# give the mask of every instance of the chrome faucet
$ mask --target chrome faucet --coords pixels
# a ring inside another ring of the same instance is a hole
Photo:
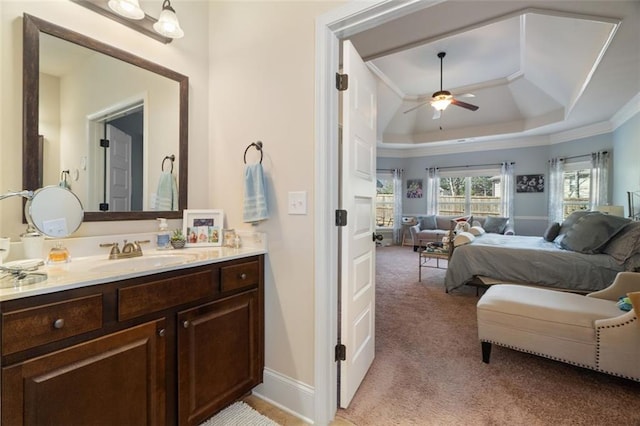
[[[111,250],[109,254],[109,260],[118,259],[123,259],[128,258],[139,257],[143,255],[141,244],[150,242],[149,240],[129,242],[126,240],[124,240],[122,251],[120,251],[118,243],[106,243],[100,244],[100,247],[111,247]]]

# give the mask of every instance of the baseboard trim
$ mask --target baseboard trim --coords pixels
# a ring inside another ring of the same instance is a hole
[[[263,383],[254,388],[252,392],[254,395],[312,425],[314,424],[314,404],[315,392],[314,388],[310,386],[274,371],[265,367],[263,375]]]

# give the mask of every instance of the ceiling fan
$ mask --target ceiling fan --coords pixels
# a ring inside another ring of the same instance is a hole
[[[443,76],[443,59],[447,52],[439,52],[437,55],[440,60],[440,90],[434,93],[433,94],[431,100],[423,102],[416,106],[403,112],[407,113],[416,109],[428,103],[432,105],[434,109],[434,114],[433,119],[439,119],[442,111],[443,111],[451,104],[473,111],[479,110],[479,107],[456,99],[449,91],[443,90],[442,78]],[[471,94],[465,94],[464,95],[460,95],[457,97],[475,97]]]

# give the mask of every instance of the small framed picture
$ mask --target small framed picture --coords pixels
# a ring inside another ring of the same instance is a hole
[[[186,238],[186,247],[194,247],[221,246],[223,237],[222,232],[223,226],[224,214],[222,210],[191,210],[185,209],[183,215],[183,233]]]

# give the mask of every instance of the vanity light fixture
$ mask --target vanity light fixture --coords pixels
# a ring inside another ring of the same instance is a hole
[[[71,0],[71,1],[87,8],[166,44],[171,42],[173,39],[183,37],[184,33],[180,26],[177,16],[169,0],[164,0],[162,6],[162,10],[157,20],[147,14],[140,8],[138,0]]]
[[[153,25],[154,30],[160,34],[170,38],[180,38],[184,36],[184,33],[179,24],[177,16],[174,9],[172,8],[169,0],[164,0],[162,6],[162,10],[157,22]]]
[[[109,0],[108,3],[109,8],[120,15],[127,18],[137,20],[143,19],[146,13],[140,8],[138,0]]]

